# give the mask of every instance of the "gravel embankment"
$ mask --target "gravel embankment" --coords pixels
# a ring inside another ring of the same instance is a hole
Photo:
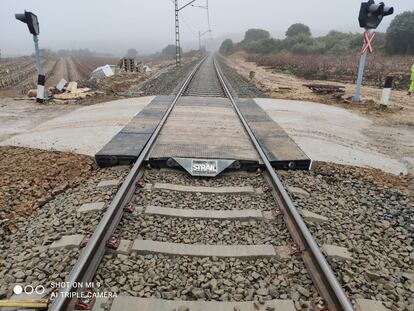
[[[414,209],[413,178],[399,177],[376,170],[323,163],[317,163],[311,172],[296,171],[280,172],[285,185],[300,187],[308,192],[309,196],[292,196],[299,209],[303,208],[328,217],[330,221],[317,225],[308,224],[310,229],[319,244],[332,244],[345,247],[352,253],[353,261],[329,260],[338,278],[347,292],[355,298],[362,298],[378,300],[383,302],[385,306],[394,310],[414,310]]]
[[[0,229],[4,234],[15,233],[19,222],[24,221],[42,205],[64,190],[84,181],[90,176],[93,166],[93,162],[91,158],[86,156],[62,152],[56,152],[34,149],[18,147],[5,146],[0,148]]]
[[[230,85],[232,90],[233,96],[240,98],[257,98],[257,97],[261,98],[268,97],[265,93],[260,90],[252,83],[251,83],[245,78],[239,74],[233,69],[226,64],[222,57],[223,56],[218,56],[217,59],[220,65],[224,75],[227,81]]]
[[[316,295],[309,276],[300,257],[293,256],[286,260],[279,261],[275,258],[267,259],[246,260],[231,258],[222,259],[189,257],[185,256],[141,255],[134,254],[129,256],[108,254],[99,268],[95,279],[104,284],[103,290],[139,297],[156,297],[168,299],[193,300],[236,301],[265,300],[277,298],[294,300],[299,309],[307,306],[305,302]],[[245,221],[184,219],[135,214],[125,214],[117,231],[122,239],[146,239],[167,242],[194,244],[221,245],[258,244],[289,245],[292,241],[284,223],[278,224],[276,220],[255,220]],[[139,189],[131,205],[144,207],[149,204],[172,208],[228,210],[233,209],[250,209],[270,210],[275,204],[270,193],[246,194],[242,195],[228,194],[215,195],[202,193],[184,193],[172,191]],[[191,179],[186,174],[169,171],[152,169],[145,173],[145,182],[151,184],[156,182],[171,183],[183,185],[216,186],[231,186],[250,185],[256,188],[266,183],[261,174],[226,174],[214,179],[203,178]]]
[[[2,236],[2,243],[0,243],[0,295],[10,295],[14,283],[48,286],[52,282],[63,281],[70,271],[79,254],[79,250],[57,250],[47,249],[49,245],[64,235],[91,234],[98,223],[104,211],[78,215],[77,210],[83,203],[105,202],[107,207],[117,191],[116,187],[108,188],[96,188],[97,184],[104,179],[117,179],[125,176],[128,171],[127,167],[99,169],[93,171],[89,179],[82,182],[77,186],[69,189],[59,194],[52,200],[33,212],[29,218],[16,224],[18,230],[13,234],[6,234],[4,230],[0,228],[0,236]]]
[[[133,90],[143,92],[143,96],[158,95],[174,95],[185,78],[200,60],[201,59],[197,59],[184,64],[178,68],[175,67],[157,77],[157,78],[152,79],[146,83],[138,90]]]

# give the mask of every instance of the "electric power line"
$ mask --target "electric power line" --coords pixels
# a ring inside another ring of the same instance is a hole
[[[211,35],[210,18],[209,13],[208,0],[206,0],[206,6],[201,6],[192,4],[197,0],[192,0],[188,2],[184,6],[179,7],[179,0],[170,0],[174,4],[175,10],[175,29],[176,63],[177,67],[181,66],[181,56],[180,37],[179,16],[180,16],[192,34],[197,38],[197,33],[192,29],[194,28],[191,22],[185,18],[183,14],[180,11],[188,6],[198,7],[206,9],[208,28],[208,30],[202,34],[208,33],[211,41]],[[201,49],[201,33],[199,30],[198,35],[199,45]]]

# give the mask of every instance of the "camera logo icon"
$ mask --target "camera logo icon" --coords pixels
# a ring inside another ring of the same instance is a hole
[[[13,289],[14,294],[19,295],[23,293],[27,295],[30,295],[34,293],[41,295],[45,293],[45,287],[41,285],[34,287],[31,285],[27,285],[23,287],[22,285],[15,285]]]

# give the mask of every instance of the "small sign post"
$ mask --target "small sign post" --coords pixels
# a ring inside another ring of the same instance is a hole
[[[393,76],[387,76],[385,80],[384,87],[382,94],[382,96],[380,102],[380,106],[383,107],[387,107],[391,93],[393,82]]]
[[[40,52],[39,47],[38,41],[38,36],[40,32],[39,27],[39,23],[36,15],[31,12],[24,11],[26,12],[19,14],[15,14],[15,19],[19,20],[27,25],[31,34],[33,35],[33,39],[35,47],[36,68],[38,72],[37,91],[36,101],[43,104],[44,98],[44,93],[45,77],[41,62]]]
[[[360,27],[365,29],[364,38],[364,44],[361,53],[357,80],[355,93],[351,100],[354,102],[359,102],[360,98],[361,88],[366,60],[368,52],[373,53],[372,42],[375,37],[375,33],[374,31],[379,25],[385,16],[392,15],[394,11],[393,7],[386,7],[383,2],[377,3],[373,0],[369,0],[367,2],[363,2],[362,1],[358,18]]]
[[[372,44],[371,44],[373,40],[375,37],[375,32],[371,31],[370,29],[366,29],[365,33],[364,34],[364,44],[361,51],[360,64],[359,62],[358,78],[357,78],[355,94],[352,100],[356,102],[360,101],[361,88],[366,60],[368,52],[371,53],[373,52]]]

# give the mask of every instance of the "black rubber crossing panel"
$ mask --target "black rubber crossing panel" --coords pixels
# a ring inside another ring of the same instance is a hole
[[[155,130],[167,110],[170,106],[174,98],[173,96],[157,96],[142,110],[118,133],[95,155],[95,159],[98,165],[102,167],[129,164],[135,161],[141,153],[149,139]]]
[[[284,129],[279,126],[275,121],[271,119],[265,111],[252,99],[239,99],[235,102],[248,123],[255,136],[271,164],[278,169],[296,169],[309,170],[311,166],[311,160],[289,136]]]
[[[259,157],[247,134],[244,130],[242,125],[234,109],[230,100],[226,98],[184,96],[179,101],[172,112],[162,130],[149,156],[149,160],[152,164],[160,162],[170,158],[192,158],[215,159],[237,160],[241,163],[259,163]]]

